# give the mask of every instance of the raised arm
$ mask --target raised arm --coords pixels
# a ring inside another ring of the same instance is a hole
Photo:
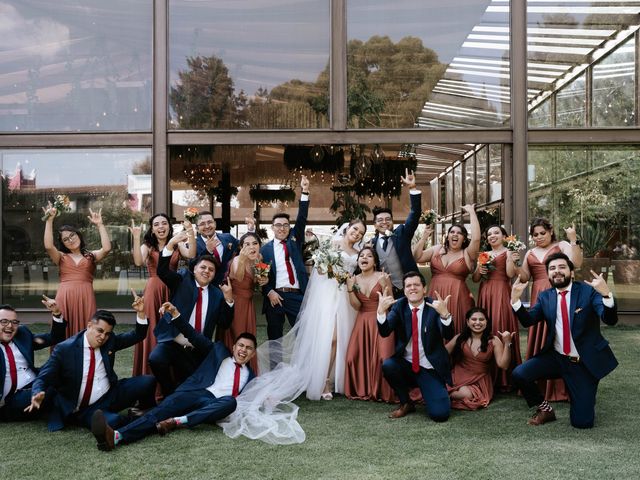
[[[407,169],[406,168],[404,177],[400,177],[402,183],[410,189],[410,211],[405,221],[404,225],[406,238],[410,241],[412,238],[418,226],[421,213],[421,192],[416,189],[416,184],[414,172]]]
[[[144,265],[147,259],[148,255],[148,249],[145,244],[144,250],[141,245],[141,238],[142,230],[141,226],[136,226],[134,221],[132,218],[131,223],[131,227],[128,228],[132,236],[133,242],[132,251],[132,255],[135,265],[139,267]]]
[[[178,273],[170,269],[170,261],[171,255],[177,243],[185,240],[187,236],[185,232],[180,232],[180,233],[171,238],[165,247],[160,253],[159,257],[157,273],[159,278],[167,285],[172,293],[176,290],[182,280],[182,276]]]
[[[304,243],[305,234],[309,205],[309,199],[308,199],[310,183],[306,176],[302,175],[300,184],[301,188],[301,196],[304,195],[308,197],[305,200],[300,199],[298,211],[293,231],[295,237],[301,248]]]
[[[481,232],[480,225],[475,209],[475,204],[470,205],[468,204],[462,208],[469,214],[470,220],[471,229],[470,234],[471,238],[470,243],[465,250],[470,259],[475,261],[478,256],[480,248]]]
[[[572,261],[575,267],[577,268],[581,267],[583,260],[583,251],[581,247],[577,241],[577,233],[575,229],[575,224],[572,223],[571,227],[568,227],[564,229],[567,238],[567,242],[560,242],[560,247],[561,251],[567,255]]]
[[[41,302],[51,313],[53,318],[51,322],[51,327],[50,332],[41,334],[34,335],[33,340],[33,344],[34,350],[38,350],[55,345],[65,340],[66,336],[66,330],[67,322],[62,317],[62,313],[55,299],[50,298],[43,294]]]
[[[101,214],[101,208],[97,213],[89,209],[90,214],[88,218],[92,224],[94,224],[98,229],[100,237],[101,243],[101,249],[92,251],[96,262],[99,262],[106,257],[106,255],[110,252],[112,247],[110,239],[106,228],[103,223],[103,220]]]
[[[119,334],[115,335],[115,345],[114,350],[117,351],[130,347],[145,339],[147,334],[149,325],[144,310],[144,297],[138,296],[135,290],[131,289],[133,300],[132,307],[136,312],[136,324],[135,329],[123,334]]]
[[[169,302],[165,302],[160,309],[160,313],[168,317],[168,323],[176,328],[188,341],[194,348],[203,353],[207,353],[213,346],[212,340],[194,329],[189,323],[188,318],[183,318],[175,306]]]
[[[197,255],[197,244],[193,227],[189,221],[185,219],[186,220],[182,223],[184,230],[187,235],[187,241],[179,243],[178,246],[181,256],[186,259],[195,258]]]
[[[387,337],[394,331],[396,322],[397,323],[399,314],[396,308],[389,310],[396,301],[392,296],[390,288],[385,288],[382,292],[378,292],[379,302],[378,301],[377,317],[378,331],[382,337]]]
[[[44,246],[45,250],[55,265],[59,264],[62,253],[55,247],[53,233],[53,222],[58,210],[54,208],[50,206],[47,208],[43,208],[44,213],[48,215],[45,222],[44,239]]]
[[[424,247],[433,234],[433,228],[431,225],[427,225],[423,233],[423,234],[414,247],[412,251],[413,256],[414,260],[418,263],[425,263],[430,260],[432,255],[432,251],[433,247],[429,247],[430,253],[425,255]]]

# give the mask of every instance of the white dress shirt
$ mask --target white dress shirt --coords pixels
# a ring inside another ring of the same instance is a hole
[[[26,358],[22,354],[14,342],[12,341],[8,343],[7,347],[11,348],[16,366],[17,380],[16,390],[19,390],[30,384],[35,379],[36,375],[34,371],[30,368]],[[4,401],[12,387],[8,357],[4,345],[0,345],[0,349],[5,366],[5,375],[3,385],[3,395],[0,401],[0,407],[4,405]]]
[[[217,398],[232,395],[236,365],[232,357],[228,357],[223,360],[217,373],[213,384],[206,389],[213,394]],[[240,374],[239,391],[241,391],[247,382],[249,377],[249,370],[246,364],[241,366]]]
[[[289,251],[289,261],[291,265],[295,281],[293,285],[290,282],[285,259],[284,246],[280,240],[274,238],[274,261],[276,268],[276,289],[281,288],[300,288],[300,286],[297,277],[295,266],[291,257],[291,251]]]
[[[95,367],[93,383],[91,394],[89,401],[89,405],[93,404],[109,391],[110,385],[100,349],[94,349],[95,359]],[[83,339],[83,367],[82,380],[76,407],[76,412],[79,409],[86,387],[90,363],[90,346],[85,332]]]

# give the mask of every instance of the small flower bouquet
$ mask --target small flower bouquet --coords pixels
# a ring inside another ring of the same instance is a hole
[[[419,220],[421,224],[422,223],[423,223],[428,226],[434,224],[438,221],[438,215],[436,211],[432,209],[423,212],[422,213]]]
[[[267,279],[271,269],[271,264],[259,261],[254,264],[254,281],[256,284],[256,290],[260,288],[259,281],[262,279]]]
[[[66,212],[70,211],[70,200],[68,196],[64,195],[56,195],[53,202],[49,208],[55,208],[57,212],[56,213],[56,217],[60,215],[62,212]],[[47,212],[42,218],[44,222],[51,214]]]
[[[485,251],[480,253],[478,257],[478,264],[487,268],[488,271],[487,274],[482,274],[481,277],[482,280],[488,280],[488,273],[496,269],[495,265],[493,263],[493,258],[490,253]]]
[[[340,250],[334,246],[331,240],[324,240],[313,253],[312,258],[315,267],[320,274],[325,274],[330,278],[334,279],[341,285],[345,284],[349,274],[349,273],[345,271]]]
[[[520,241],[516,235],[511,235],[506,237],[502,244],[510,251],[520,251],[526,249],[526,245],[521,241]],[[515,262],[516,266],[520,266],[520,262],[519,260]]]
[[[189,221],[190,223],[195,224],[199,215],[199,212],[197,208],[193,207],[190,207],[185,210],[184,215],[185,219]]]

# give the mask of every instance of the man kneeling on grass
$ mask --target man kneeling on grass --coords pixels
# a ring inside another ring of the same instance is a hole
[[[118,443],[131,443],[155,432],[163,436],[179,427],[192,427],[202,423],[212,424],[229,415],[236,409],[236,397],[255,375],[247,364],[256,352],[256,338],[252,333],[244,332],[236,338],[231,355],[222,342],[213,342],[195,329],[188,323],[188,319],[182,318],[176,307],[167,301],[161,308],[172,316],[172,323],[189,341],[198,350],[207,355],[196,371],[170,395],[157,406],[138,419],[118,430],[113,430],[106,421],[102,411],[96,411],[92,419],[92,432],[98,442],[97,446],[100,450],[107,451],[113,450]]]

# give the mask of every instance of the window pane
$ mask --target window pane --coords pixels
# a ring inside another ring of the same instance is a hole
[[[170,84],[169,98],[170,114],[170,128],[180,129],[297,128],[326,128],[329,102],[329,2],[318,0],[266,1],[237,0],[230,2],[197,2],[186,0],[169,0]]]
[[[583,74],[559,91],[556,95],[556,127],[578,127],[585,126],[585,107],[586,103],[585,80],[585,75]]]
[[[454,168],[453,172],[454,178],[454,193],[455,191],[454,200],[454,212],[460,211],[462,204],[462,182],[461,165],[459,165]]]
[[[471,204],[475,203],[474,197],[476,188],[475,171],[475,165],[474,156],[472,155],[466,160],[465,165],[465,204]]]
[[[444,2],[437,0],[347,0],[348,124],[349,128],[422,128],[441,129],[479,127],[500,128],[509,127],[509,5],[495,6],[492,2],[455,0]]]
[[[0,131],[11,132],[68,131],[118,131],[151,130],[153,1],[115,0],[107,2],[96,0],[81,1],[63,0],[53,2],[40,0],[28,1],[11,0],[2,4],[2,41],[0,45]]]
[[[542,127],[552,127],[551,102],[551,98],[547,98],[542,104],[530,112],[529,119],[529,128]]]
[[[486,192],[487,184],[487,147],[485,146],[476,153],[476,167],[477,183],[476,181],[477,189],[477,202],[479,205],[487,203],[487,190]]]
[[[60,279],[58,266],[53,264],[44,250],[44,223],[41,219],[43,207],[57,195],[67,195],[71,203],[69,210],[54,220],[54,228],[67,224],[79,227],[89,250],[101,249],[98,231],[88,220],[89,209],[101,212],[111,240],[113,250],[97,266],[93,284],[98,306],[113,308],[130,308],[131,302],[130,286],[141,292],[145,284],[145,272],[134,266],[130,251],[130,235],[128,229],[133,218],[138,225],[149,217],[151,202],[151,158],[149,149],[90,149],[18,150],[0,150],[0,165],[5,183],[2,196],[3,242],[3,302],[30,308],[41,307],[41,294],[55,295]]]
[[[490,176],[489,174],[490,182],[490,202],[494,202],[502,199],[502,145],[491,144],[490,147],[490,160],[489,168]]]
[[[630,126],[635,124],[634,104],[635,100],[635,39],[632,39],[611,54],[593,68],[593,126]]]
[[[546,177],[550,182],[530,184],[529,195],[530,217],[543,216],[551,220],[559,239],[565,239],[563,228],[574,223],[583,246],[584,260],[582,267],[577,271],[577,278],[590,278],[589,269],[604,274],[608,284],[613,290],[619,310],[638,310],[640,305],[640,217],[637,206],[640,201],[640,146],[590,147],[586,146],[547,148],[530,146],[530,163],[549,166],[552,173]],[[603,165],[602,158],[607,158],[607,164]]]
[[[454,202],[453,195],[453,175],[451,171],[445,177],[446,181],[446,185],[447,213],[451,214],[455,214]]]

